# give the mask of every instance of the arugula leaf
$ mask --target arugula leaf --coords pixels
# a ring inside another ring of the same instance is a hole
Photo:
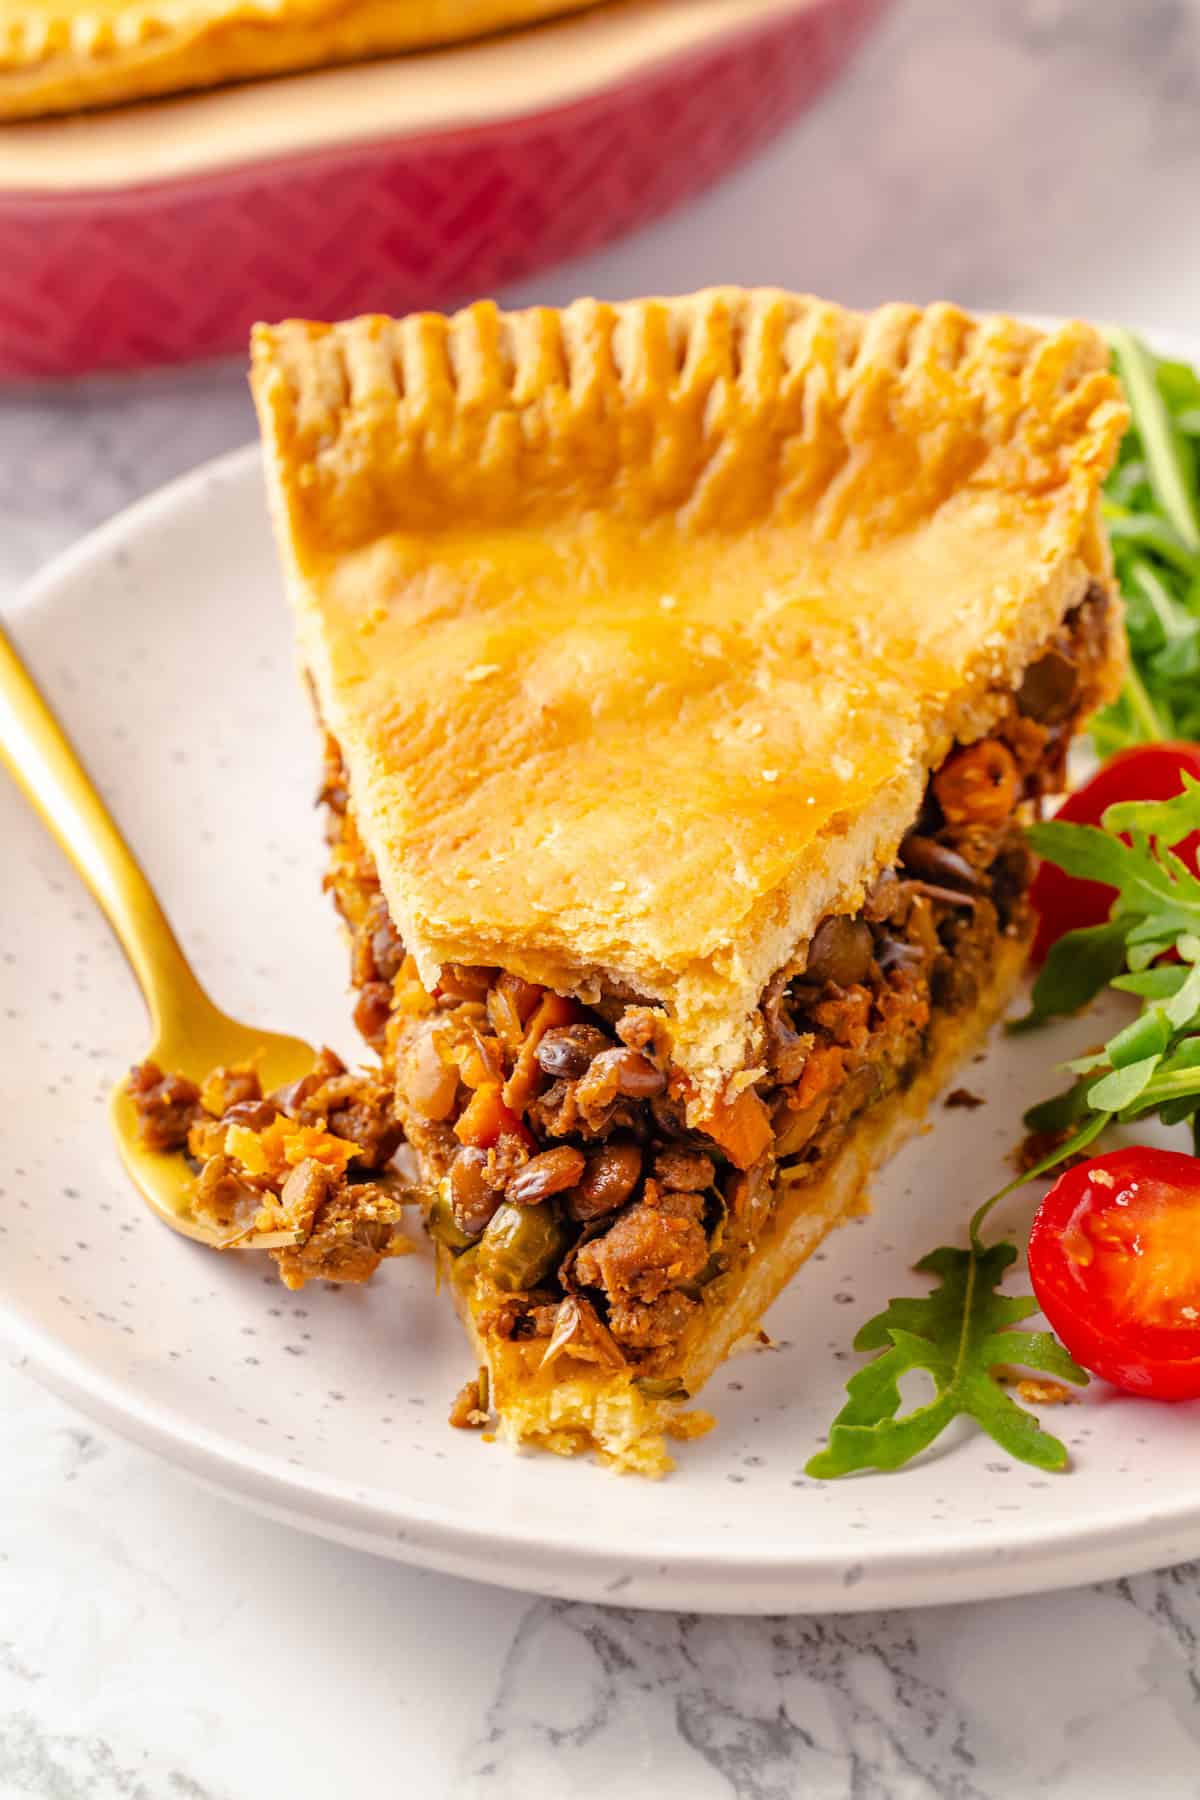
[[[1125,964],[1125,924],[1119,920],[1111,920],[1100,925],[1074,930],[1057,939],[1050,949],[1034,984],[1030,1012],[1008,1024],[1007,1031],[1015,1033],[1032,1029],[1051,1017],[1077,1012],[1118,977]]]
[[[1104,510],[1109,536],[1114,545],[1129,545],[1152,552],[1184,575],[1194,576],[1200,568],[1200,561],[1174,527],[1166,518],[1155,513],[1126,511],[1111,505]]]
[[[1102,820],[1103,833],[1117,834],[1125,831],[1136,832],[1146,839],[1156,839],[1168,846],[1174,846],[1200,827],[1200,782],[1186,771],[1180,771],[1184,789],[1180,794],[1163,801],[1137,800],[1115,802],[1105,809]]]
[[[997,1365],[1018,1364],[1082,1386],[1088,1378],[1050,1333],[1019,1331],[1013,1328],[1038,1310],[1033,1297],[1005,1297],[996,1291],[1018,1254],[1013,1244],[1001,1241],[984,1250],[974,1241],[969,1249],[939,1248],[916,1264],[918,1271],[938,1276],[938,1285],[924,1298],[891,1300],[886,1310],[862,1327],[855,1340],[856,1350],[882,1349],[882,1353],[847,1382],[848,1400],[832,1424],[828,1445],[809,1460],[806,1473],[818,1478],[836,1477],[867,1468],[897,1469],[929,1446],[956,1416],[969,1415],[1004,1449],[1017,1459],[1050,1471],[1066,1467],[1067,1448],[1007,1394],[994,1375]],[[918,1368],[933,1376],[935,1398],[900,1417],[900,1377]]]
[[[1067,1130],[1090,1113],[1087,1097],[1091,1084],[1087,1079],[1078,1082],[1071,1088],[1043,1102],[1038,1103],[1028,1109],[1023,1116],[1023,1123],[1029,1131],[1035,1133],[1056,1134]]]
[[[1109,1059],[1105,1052],[1101,1050],[1069,1061],[1061,1066],[1067,1071],[1079,1075],[1093,1074],[1109,1067]]]
[[[1158,1059],[1167,1048],[1171,1034],[1171,1023],[1164,1008],[1154,1005],[1145,1010],[1137,1019],[1111,1037],[1105,1047],[1104,1058],[1115,1069],[1122,1069],[1146,1058]]]
[[[1190,366],[1184,362],[1160,359],[1157,368],[1157,384],[1164,399],[1172,409],[1200,406],[1200,378]],[[1179,429],[1186,429],[1177,414],[1176,423]],[[1200,429],[1199,421],[1193,429]]]
[[[941,1277],[933,1292],[917,1299],[893,1298],[883,1313],[866,1322],[853,1340],[856,1351],[881,1350],[881,1354],[847,1381],[848,1400],[833,1422],[827,1446],[808,1461],[806,1473],[824,1480],[870,1468],[896,1470],[930,1445],[956,1416],[970,1416],[1014,1457],[1050,1471],[1068,1466],[1067,1449],[1004,1392],[993,1371],[1001,1364],[1034,1368],[1075,1385],[1086,1385],[1089,1378],[1050,1333],[1012,1329],[1038,1309],[1033,1297],[1004,1297],[996,1291],[1018,1252],[1006,1239],[986,1248],[978,1235],[988,1214],[1007,1194],[1093,1142],[1112,1116],[1103,1113],[1090,1116],[1070,1141],[984,1201],[970,1220],[968,1248],[940,1247],[915,1265],[917,1271]],[[934,1378],[934,1399],[899,1418],[901,1375],[922,1368]]]
[[[1116,572],[1126,600],[1131,660],[1123,695],[1092,722],[1092,738],[1100,755],[1142,740],[1200,737],[1200,489],[1197,479],[1197,438],[1200,434],[1200,377],[1185,364],[1157,358],[1131,333],[1113,330],[1110,334],[1115,369],[1124,384],[1132,420],[1106,488],[1105,514],[1112,542]]]
[[[1037,854],[1055,863],[1070,875],[1120,888],[1129,872],[1132,849],[1098,826],[1069,823],[1059,820],[1048,820],[1031,825],[1027,832],[1027,840]]]
[[[1172,996],[1177,992],[1187,978],[1187,970],[1181,965],[1157,965],[1135,974],[1119,975],[1112,979],[1109,985],[1116,989],[1142,997],[1156,1000]]]
[[[1133,334],[1116,328],[1108,334],[1116,364],[1136,422],[1152,488],[1168,520],[1189,549],[1200,552],[1200,520],[1195,491],[1195,469],[1189,449],[1176,429],[1163,390],[1167,384],[1159,381],[1156,359]],[[1172,371],[1168,379],[1178,385],[1178,371]]]
[[[1089,1088],[1086,1099],[1090,1108],[1119,1114],[1133,1104],[1146,1090],[1158,1066],[1159,1056],[1155,1054],[1113,1071]]]
[[[1034,850],[1073,876],[1102,883],[1118,890],[1111,918],[1123,922],[1127,945],[1153,945],[1152,953],[1143,964],[1184,934],[1194,934],[1200,926],[1200,881],[1169,847],[1200,827],[1200,783],[1184,777],[1185,790],[1171,800],[1145,803],[1146,830],[1139,825],[1139,802],[1121,802],[1106,809],[1102,828],[1056,820],[1031,825],[1026,836]],[[1129,830],[1133,841],[1127,844],[1113,833]]]
[[[1162,1010],[1169,1025],[1176,1030],[1186,1029],[1200,1012],[1200,967],[1194,965],[1188,970],[1186,978],[1176,992],[1168,998]]]
[[[1070,950],[1060,952],[1062,963],[1049,961],[1034,989],[1034,1008],[1018,1026],[1035,1025],[1056,1012],[1073,1010],[1068,1003],[1094,980],[1104,956],[1119,953],[1127,971],[1109,976],[1111,985],[1144,1000],[1140,1016],[1109,1039],[1100,1053],[1081,1057],[1065,1066],[1082,1079],[1064,1093],[1029,1110],[1025,1118],[1030,1130],[1057,1132],[1098,1110],[1130,1121],[1158,1111],[1168,1125],[1192,1121],[1194,1140],[1200,1145],[1200,940],[1194,928],[1200,915],[1200,882],[1171,847],[1200,826],[1200,782],[1186,778],[1185,791],[1166,801],[1119,803],[1106,809],[1100,830],[1061,823],[1055,831],[1039,825],[1030,832],[1031,841],[1062,866],[1086,875],[1101,867],[1117,874],[1117,894],[1109,922],[1094,933],[1069,933],[1055,949],[1079,939],[1079,971],[1073,967]],[[1131,839],[1119,864],[1098,850],[1097,839],[1128,831]],[[1156,959],[1173,950],[1180,961],[1162,965]]]

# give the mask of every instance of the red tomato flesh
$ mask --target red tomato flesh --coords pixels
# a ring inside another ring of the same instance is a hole
[[[1200,1398],[1200,1159],[1173,1151],[1135,1146],[1088,1159],[1060,1176],[1039,1207],[1029,1243],[1029,1272],[1042,1311],[1073,1357],[1088,1370],[1120,1388],[1143,1397],[1174,1401]]]
[[[1168,800],[1183,791],[1183,772],[1200,779],[1200,745],[1186,742],[1164,742],[1133,746],[1114,755],[1085,785],[1069,796],[1055,816],[1062,821],[1098,825],[1107,806],[1122,800]],[[1054,942],[1068,931],[1101,923],[1107,919],[1116,891],[1106,885],[1069,876],[1052,863],[1042,863],[1037,872],[1029,896],[1039,919],[1032,954],[1036,963],[1042,961]],[[1193,833],[1176,848],[1195,873],[1200,833]]]

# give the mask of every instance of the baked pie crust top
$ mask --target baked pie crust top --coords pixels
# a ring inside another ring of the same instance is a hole
[[[432,47],[580,10],[596,0],[16,0],[0,8],[0,119],[35,116],[381,54]]]
[[[676,1061],[710,1094],[744,1063],[750,1017],[766,982],[830,910],[854,910],[914,818],[927,777],[955,740],[986,731],[1028,662],[1093,579],[1110,579],[1098,499],[1127,417],[1101,337],[1082,323],[1046,335],[1010,319],[893,305],[866,316],[784,292],[720,290],[683,298],[503,314],[486,302],[458,314],[256,328],[252,364],[273,504],[306,664],[347,764],[356,815],[398,926],[430,986],[444,961],[491,964],[584,996],[613,981],[664,1005],[673,1020]]]

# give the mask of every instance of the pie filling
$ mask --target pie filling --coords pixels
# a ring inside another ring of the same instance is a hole
[[[415,1199],[412,1187],[392,1164],[403,1135],[390,1090],[375,1071],[351,1071],[327,1047],[316,1054],[312,1070],[287,1086],[265,1095],[254,1066],[216,1067],[199,1083],[147,1061],[131,1070],[129,1086],[146,1149],[185,1154],[196,1176],[190,1204],[196,1220],[210,1229],[218,1246],[231,1249],[249,1240],[270,1252],[285,1286],[297,1290],[312,1278],[355,1283],[369,1279],[383,1258],[409,1253],[415,1246],[401,1229],[405,1207]]]
[[[468,1292],[475,1326],[483,1338],[545,1340],[546,1361],[561,1353],[662,1381],[759,1243],[781,1192],[820,1176],[859,1117],[917,1077],[940,1020],[971,1010],[987,984],[1002,941],[1026,935],[1031,862],[1019,829],[1047,793],[1062,788],[1066,750],[1078,722],[1097,704],[1111,626],[1107,596],[1094,585],[1029,668],[988,737],[955,748],[932,776],[894,867],[881,873],[855,916],[830,916],[764,991],[745,1071],[702,1131],[687,1126],[688,1079],[671,1063],[669,1021],[639,995],[611,991],[589,1006],[492,967],[446,966],[433,993],[426,992],[389,916],[370,855],[358,834],[337,745],[330,739],[325,785],[333,858],[328,883],[351,932],[357,1025],[381,1056],[403,1126],[431,1182],[425,1222]]]

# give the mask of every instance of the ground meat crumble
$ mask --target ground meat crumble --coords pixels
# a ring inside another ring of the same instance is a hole
[[[196,1174],[191,1205],[197,1220],[215,1229],[221,1243],[231,1248],[250,1237],[274,1239],[268,1248],[286,1286],[298,1290],[311,1278],[354,1283],[367,1281],[384,1257],[405,1253],[414,1246],[398,1231],[404,1208],[415,1196],[390,1166],[403,1134],[394,1110],[391,1088],[369,1071],[351,1072],[332,1051],[323,1048],[305,1077],[267,1096],[253,1067],[214,1068],[200,1085],[147,1061],[132,1069],[129,1086],[147,1148],[185,1153]]]

